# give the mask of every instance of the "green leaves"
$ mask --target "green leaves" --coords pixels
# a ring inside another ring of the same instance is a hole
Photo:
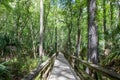
[[[5,39],[4,35],[0,34],[0,50],[2,50],[5,46],[7,43]]]
[[[11,76],[9,71],[8,71],[7,67],[2,64],[0,64],[0,79],[3,80],[11,80]]]
[[[10,0],[1,0],[0,3],[0,13],[1,13],[8,10],[9,11],[13,10],[12,9],[12,8],[9,3],[10,3]]]

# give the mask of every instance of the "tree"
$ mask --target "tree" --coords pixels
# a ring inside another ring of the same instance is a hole
[[[67,47],[68,51],[66,52],[71,53],[71,45],[72,47],[71,39],[71,35],[72,31],[73,27],[72,29],[73,24],[72,19],[73,15],[72,14],[72,1],[70,0],[68,0],[66,4],[67,9],[67,13],[65,17],[66,17],[66,25],[68,29],[68,34],[67,43]],[[68,18],[68,16],[69,16],[69,17]]]
[[[105,3],[106,5],[106,0],[103,0],[103,21],[104,31],[104,36],[106,32],[106,8]],[[104,39],[105,39],[105,38],[104,37]]]
[[[96,12],[95,14],[96,8],[96,0],[88,0],[88,59],[87,57],[88,61],[88,62],[92,62],[94,64],[98,64],[98,59],[99,61],[98,56],[98,37],[97,28],[95,20]],[[89,70],[88,73],[90,73]]]
[[[57,27],[55,27],[55,50],[56,54],[58,49],[57,48],[58,43],[57,45]]]
[[[43,13],[44,15],[43,10],[44,12],[43,8],[44,10],[43,5],[43,0],[40,0],[40,37],[39,50],[39,57],[42,57],[44,55],[43,50],[43,32],[44,34],[43,30],[44,32],[43,19]]]
[[[91,63],[97,64],[98,62],[98,37],[97,28],[95,20],[95,16],[96,4],[96,0],[88,0],[88,61],[93,62]]]
[[[78,31],[77,34],[78,32],[77,37],[77,41],[76,48],[76,52],[75,56],[78,58],[80,53],[80,49],[81,41],[81,35],[80,22],[81,17],[82,13],[82,7],[80,5],[79,16],[77,20]],[[77,66],[78,65],[78,61],[76,61]]]
[[[114,10],[113,5],[113,0],[110,0],[110,16],[111,20],[110,18],[111,22],[110,20],[111,24],[111,28],[114,29],[112,28],[113,26],[113,13],[114,15],[113,10]]]

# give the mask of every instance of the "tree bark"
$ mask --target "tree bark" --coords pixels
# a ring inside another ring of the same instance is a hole
[[[104,55],[106,55],[107,46],[107,42],[106,35],[107,37],[106,32],[106,0],[103,0],[103,21],[104,33]]]
[[[32,42],[32,49],[34,58],[36,59],[36,50],[35,43],[34,38],[35,40],[33,29],[33,23],[31,21],[30,31]]]
[[[98,62],[98,35],[97,28],[95,20],[95,15],[96,17],[95,13],[96,7],[96,0],[88,0],[88,61],[93,62],[91,63],[97,64]]]
[[[103,0],[103,20],[104,32],[104,36],[106,33],[106,0]]]
[[[57,53],[57,27],[55,27],[55,53]]]
[[[80,49],[81,39],[81,33],[80,24],[80,20],[82,13],[82,8],[80,6],[79,15],[79,16],[77,20],[78,31],[77,38],[76,51],[75,57],[76,55],[77,59],[80,53]],[[79,66],[79,62],[77,61],[75,61],[75,65],[76,63],[78,67]]]
[[[44,4],[43,7],[44,5],[44,24],[43,22],[44,28],[44,36],[43,34],[44,38],[43,47],[45,49],[47,48],[46,41],[45,43],[46,39],[45,33],[46,34],[47,34],[46,29],[46,28],[48,24],[48,20],[47,19],[50,12],[50,2],[49,0],[48,4]]]
[[[118,4],[119,12],[118,17],[119,15],[118,25],[120,28],[120,2],[118,0]]]
[[[111,22],[110,20],[111,24],[111,29],[113,26],[113,4],[112,0],[110,0],[110,14],[111,12],[110,16],[111,15],[110,17],[111,19],[110,18]]]
[[[40,0],[40,37],[39,50],[39,57],[40,57],[44,56],[43,49],[43,35],[44,31],[43,20],[43,13],[44,15],[43,11],[44,12],[43,8],[44,10],[43,5],[43,0]]]
[[[71,38],[72,26],[72,9],[71,0],[68,0],[69,9],[70,13],[70,22],[68,26],[69,33],[68,34],[68,48],[70,54],[71,52],[71,46],[72,48]]]
[[[88,58],[87,57],[88,61],[88,62],[92,62],[94,64],[98,64],[98,59],[99,61],[98,56],[98,35],[97,28],[95,20],[96,15],[95,11],[96,13],[96,0],[88,0],[88,54],[87,52]],[[96,72],[94,72],[94,76],[96,80],[97,80]],[[89,70],[86,72],[90,74]]]

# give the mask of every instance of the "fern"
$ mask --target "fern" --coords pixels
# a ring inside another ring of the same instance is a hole
[[[104,65],[108,65],[112,62],[118,60],[120,60],[120,52],[118,51],[114,51],[116,52],[109,54],[111,55],[108,55],[106,59],[102,61],[103,66]]]
[[[10,72],[7,67],[2,64],[0,64],[0,79],[3,80],[11,80],[11,76]]]

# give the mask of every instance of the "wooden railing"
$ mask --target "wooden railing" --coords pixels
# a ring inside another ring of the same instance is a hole
[[[74,68],[75,71],[81,79],[82,80],[120,80],[120,74],[116,73],[116,72],[108,70],[109,69],[105,69],[105,68],[98,65],[92,64],[93,63],[88,63],[88,62],[75,57],[76,56],[68,55],[70,54],[65,54],[63,55],[67,56],[68,60],[73,68]],[[90,75],[86,72],[86,68],[88,68],[93,71],[93,72],[97,74],[98,79],[96,79],[91,75]],[[75,64],[75,62],[77,59],[78,64]]]
[[[39,65],[38,66],[36,69],[31,72],[29,73],[31,74],[29,74],[22,79],[23,80],[47,80],[47,78],[53,66],[55,58],[56,58],[56,54],[52,54],[54,55],[49,59],[43,63]]]

